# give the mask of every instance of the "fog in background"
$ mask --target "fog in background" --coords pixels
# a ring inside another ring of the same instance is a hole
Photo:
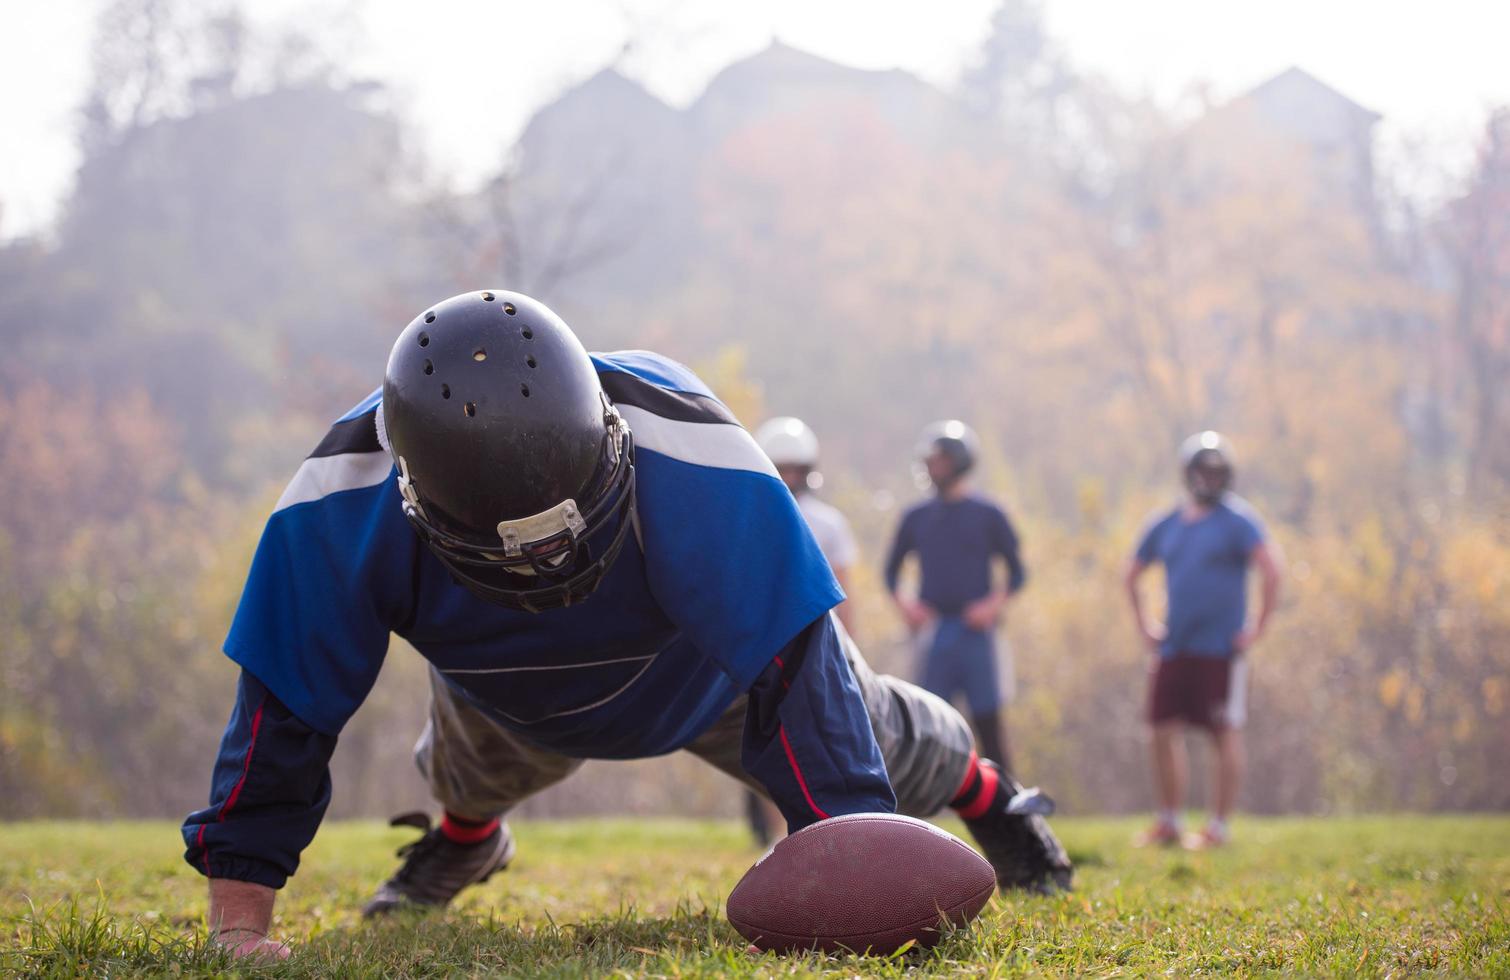
[[[909,456],[921,425],[950,415],[971,421],[985,441],[980,487],[1007,505],[1023,536],[1031,582],[1008,616],[1021,696],[1008,715],[1020,768],[1077,812],[1147,807],[1142,710],[1147,662],[1119,589],[1119,570],[1145,517],[1178,493],[1174,446],[1196,428],[1221,428],[1237,445],[1239,489],[1266,517],[1291,566],[1281,611],[1254,659],[1248,807],[1265,812],[1506,807],[1502,759],[1510,723],[1510,107],[1443,106],[1475,123],[1468,153],[1401,136],[1379,152],[1384,117],[1299,64],[1228,96],[1154,97],[1085,72],[1029,0],[1000,2],[954,72],[936,76],[842,63],[779,40],[726,65],[686,100],[666,101],[637,80],[659,33],[555,90],[484,174],[459,184],[419,152],[415,121],[382,80],[353,70],[323,34],[253,21],[232,3],[114,0],[96,18],[75,143],[80,166],[53,223],[0,246],[0,465],[8,493],[0,517],[0,816],[176,815],[202,804],[236,674],[218,650],[267,510],[326,425],[378,384],[392,337],[425,305],[468,288],[517,288],[552,305],[593,349],[648,347],[693,365],[749,427],[776,413],[803,416],[822,439],[826,496],[853,520],[865,551],[855,593],[859,641],[877,667],[908,674],[911,655],[875,568],[901,507],[916,497]],[[407,754],[424,718],[424,662],[395,639],[379,687],[340,741],[333,813],[374,815],[425,801]],[[734,812],[735,788],[691,758],[590,766],[526,812]]]

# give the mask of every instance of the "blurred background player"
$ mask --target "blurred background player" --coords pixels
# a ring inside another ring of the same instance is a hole
[[[1248,503],[1231,492],[1235,466],[1230,446],[1220,434],[1206,430],[1187,439],[1179,451],[1186,499],[1156,517],[1144,533],[1126,572],[1125,586],[1142,638],[1156,658],[1151,678],[1149,720],[1153,730],[1153,759],[1159,811],[1155,825],[1137,839],[1141,845],[1181,843],[1179,812],[1188,772],[1183,735],[1187,725],[1207,730],[1216,742],[1215,797],[1207,828],[1182,840],[1194,849],[1224,845],[1229,839],[1228,819],[1235,804],[1243,758],[1239,732],[1245,719],[1245,653],[1262,634],[1276,603],[1280,579],[1277,549],[1267,541],[1262,522]],[[1164,564],[1167,586],[1167,623],[1161,624],[1144,614],[1137,586],[1139,577],[1155,561]],[[1256,565],[1263,581],[1258,615],[1250,623],[1246,616],[1247,570]]]
[[[823,480],[818,468],[819,444],[815,433],[799,418],[782,416],[770,419],[756,431],[756,441],[774,465],[780,477],[796,499],[800,510],[846,595],[851,589],[851,570],[858,558],[858,547],[848,521],[838,509],[818,498],[815,491],[821,488]],[[783,821],[775,804],[751,790],[746,793],[746,810],[752,831],[759,842],[765,846],[782,833]],[[847,600],[836,607],[836,614],[847,630],[853,632],[853,603]]]
[[[1009,599],[1021,589],[1027,577],[1016,534],[1004,510],[972,490],[967,479],[979,456],[979,441],[972,429],[958,420],[937,421],[924,430],[917,452],[935,496],[910,508],[901,519],[885,564],[885,582],[915,639],[920,653],[918,684],[948,701],[963,693],[982,751],[1012,773],[1003,715],[1009,689],[1010,664],[999,664],[994,633]],[[921,577],[916,598],[898,588],[899,571],[908,554],[917,554]],[[993,584],[993,560],[998,558],[1006,565],[1005,585]]]
[[[819,444],[815,434],[802,420],[792,417],[777,417],[769,420],[757,430],[756,439],[797,501],[800,509],[841,586],[848,592],[851,586],[850,572],[858,557],[858,548],[848,521],[838,509],[818,498],[814,492],[822,486],[822,476],[818,469]],[[852,603],[845,601],[836,608],[837,615],[849,631],[853,632]]]

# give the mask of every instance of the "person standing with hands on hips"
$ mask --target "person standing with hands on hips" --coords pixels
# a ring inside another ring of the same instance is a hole
[[[924,430],[919,448],[920,461],[935,492],[933,497],[910,508],[899,523],[885,566],[885,582],[910,630],[917,639],[921,657],[918,685],[948,701],[963,693],[982,751],[1012,772],[1003,718],[1006,698],[994,635],[1009,599],[1020,591],[1027,579],[1017,536],[1004,510],[972,490],[967,478],[979,456],[979,440],[969,426],[958,420],[938,421]],[[921,579],[917,596],[910,596],[897,587],[901,566],[910,553],[918,556]],[[993,560],[1000,558],[1006,568],[1005,586],[993,585]]]
[[[1243,759],[1240,730],[1245,720],[1246,655],[1262,634],[1276,605],[1280,582],[1280,558],[1254,508],[1231,492],[1235,465],[1230,445],[1219,433],[1207,430],[1187,438],[1180,453],[1185,500],[1154,518],[1143,534],[1126,572],[1125,587],[1141,637],[1155,657],[1150,685],[1149,720],[1153,730],[1153,756],[1159,811],[1155,825],[1137,838],[1138,845],[1182,843],[1193,850],[1220,846],[1229,842],[1228,820],[1235,804]],[[1182,838],[1179,815],[1185,788],[1187,766],[1183,738],[1186,725],[1207,730],[1216,743],[1215,801],[1205,830]],[[1138,579],[1156,561],[1166,567],[1167,621],[1163,625],[1145,614],[1138,589]],[[1246,619],[1247,572],[1256,566],[1261,576],[1261,602],[1256,618]]]

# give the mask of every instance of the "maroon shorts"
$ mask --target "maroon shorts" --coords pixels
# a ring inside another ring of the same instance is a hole
[[[1177,720],[1213,731],[1241,727],[1245,719],[1245,680],[1246,664],[1241,656],[1224,657],[1187,654],[1177,654],[1160,658],[1151,677],[1148,720],[1154,725]]]

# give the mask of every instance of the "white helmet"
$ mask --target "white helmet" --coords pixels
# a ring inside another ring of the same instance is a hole
[[[1198,462],[1209,462],[1213,465],[1224,465],[1232,469],[1235,465],[1234,455],[1230,442],[1221,434],[1212,430],[1205,430],[1189,436],[1182,444],[1179,453],[1182,470],[1187,470]]]
[[[776,466],[791,465],[815,467],[818,461],[819,449],[818,441],[812,430],[802,420],[792,417],[775,417],[761,425],[755,435],[757,443]]]
[[[933,422],[924,429],[919,439],[916,456],[920,460],[937,451],[943,452],[953,464],[957,475],[963,475],[974,466],[980,455],[980,441],[974,430],[968,425],[956,419]]]

